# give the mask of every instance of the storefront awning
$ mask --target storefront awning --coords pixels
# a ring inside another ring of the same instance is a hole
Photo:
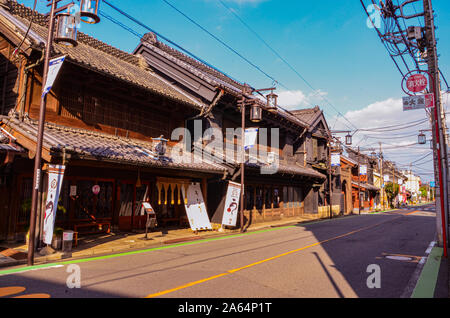
[[[372,191],[380,191],[381,189],[375,186],[369,184],[359,183],[359,186],[364,189]],[[352,185],[356,187],[358,187],[358,183],[353,181],[352,180]]]

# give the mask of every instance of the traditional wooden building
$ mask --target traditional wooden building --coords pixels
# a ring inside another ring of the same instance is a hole
[[[196,119],[201,121],[204,131],[209,128],[217,128],[222,132],[224,152],[232,147],[238,155],[239,142],[235,137],[229,138],[226,131],[230,129],[240,131],[241,123],[241,115],[238,101],[243,97],[259,105],[262,112],[262,119],[257,123],[250,121],[251,105],[246,108],[246,127],[268,128],[267,143],[258,138],[257,150],[274,154],[279,161],[276,174],[261,174],[261,168],[267,165],[266,158],[259,158],[252,163],[248,154],[246,158],[246,185],[244,202],[246,223],[276,219],[285,216],[294,216],[306,213],[317,214],[318,194],[317,190],[324,182],[327,176],[314,169],[307,161],[305,141],[310,139],[310,125],[301,117],[280,108],[276,111],[267,111],[266,104],[253,96],[255,89],[248,85],[237,82],[226,75],[160,42],[154,33],[147,33],[133,53],[144,57],[155,72],[170,81],[190,96],[209,105]],[[228,179],[210,185],[212,193],[220,194],[215,197],[209,196],[209,209],[216,212],[212,222],[219,222],[222,216],[224,195]],[[235,169],[230,180],[240,181],[238,157],[226,159],[226,164]],[[279,128],[279,139],[277,144],[270,137],[272,128]],[[192,128],[193,124],[187,126]]]
[[[48,96],[43,151],[44,168],[53,163],[67,165],[55,225],[87,233],[101,229],[129,230],[143,228],[145,219],[140,208],[143,201],[150,201],[156,210],[160,224],[186,222],[181,189],[191,182],[201,183],[203,195],[207,199],[207,186],[210,179],[220,179],[227,174],[227,168],[206,160],[196,160],[192,153],[183,153],[177,148],[177,160],[174,160],[172,151],[178,142],[174,140],[169,140],[166,153],[160,156],[155,149],[158,142],[151,139],[163,136],[170,139],[172,130],[185,126],[186,119],[198,115],[206,105],[192,98],[150,69],[145,60],[139,57],[116,49],[83,33],[78,33],[78,47],[71,48],[55,44],[53,56],[67,56],[57,81]],[[15,98],[5,98],[2,108],[1,127],[24,150],[11,164],[7,186],[0,187],[0,196],[12,198],[0,210],[0,218],[4,224],[0,237],[12,240],[26,233],[29,222],[32,179],[38,127],[37,122],[42,84],[42,49],[47,30],[47,18],[43,15],[35,14],[31,29],[18,55],[11,54],[21,41],[30,23],[31,10],[13,1],[7,1],[8,7],[0,7],[0,57],[11,72],[2,79],[6,82],[4,94]],[[46,176],[40,202],[46,192]],[[39,233],[42,213],[37,223]],[[92,191],[95,185],[99,192]]]
[[[353,212],[354,206],[353,200],[352,183],[353,179],[352,177],[352,173],[357,166],[357,162],[356,162],[348,157],[341,154],[340,159],[341,166],[340,167],[340,174],[342,183],[341,192],[341,208],[344,214],[349,214]]]
[[[374,157],[363,154],[355,150],[349,148],[347,149],[349,157],[358,164],[352,170],[352,182],[353,204],[355,212],[364,211],[373,211],[380,202],[380,188],[374,185],[374,174],[378,169],[378,160]],[[364,169],[366,172],[361,173]],[[362,167],[366,168],[362,169]]]
[[[82,33],[78,32],[78,46],[71,48],[55,43],[53,56],[67,56],[57,80],[48,96],[43,151],[44,170],[51,164],[64,164],[66,168],[59,201],[56,226],[87,233],[106,230],[123,231],[142,229],[145,222],[141,207],[145,200],[155,208],[159,226],[188,226],[182,192],[191,183],[199,183],[211,221],[220,221],[226,187],[229,181],[240,181],[238,132],[241,125],[239,102],[242,97],[259,105],[263,115],[259,123],[250,122],[250,107],[246,107],[246,126],[269,129],[268,142],[258,141],[256,148],[266,155],[254,160],[246,156],[246,185],[244,201],[246,224],[302,214],[319,214],[319,206],[326,207],[328,127],[321,111],[310,119],[281,109],[269,111],[264,103],[253,96],[254,89],[233,79],[201,62],[189,57],[161,42],[151,33],[145,35],[132,55]],[[30,30],[19,51],[15,54],[30,24],[32,10],[13,1],[5,1],[0,10],[0,58],[5,71],[0,123],[3,138],[0,147],[0,174],[5,185],[0,184],[0,197],[9,198],[0,208],[0,239],[20,239],[26,233],[29,222],[33,168],[37,136],[37,122],[42,84],[42,59],[48,21],[45,15],[35,14]],[[222,150],[233,148],[235,155],[226,160],[214,150],[205,152],[215,139],[210,127],[222,132]],[[261,169],[271,166],[274,157],[277,164],[276,172],[262,175]],[[40,205],[44,202],[47,186],[44,174]],[[161,151],[161,135],[168,140],[165,153]],[[277,140],[271,140],[271,128],[278,128]],[[38,214],[37,232],[39,236],[43,216]],[[227,135],[230,128],[235,134]]]
[[[314,194],[309,199],[308,205],[314,208],[322,215],[329,215],[330,204],[329,199],[329,188],[331,183],[332,198],[331,199],[333,214],[337,214],[341,213],[341,194],[342,184],[340,176],[339,169],[332,169],[330,174],[330,153],[329,149],[332,138],[331,132],[325,118],[323,111],[317,106],[313,108],[292,111],[293,114],[304,121],[308,124],[308,128],[302,137],[303,147],[297,151],[303,155],[304,165],[309,167],[327,176],[327,181],[321,184],[316,184],[314,188]]]

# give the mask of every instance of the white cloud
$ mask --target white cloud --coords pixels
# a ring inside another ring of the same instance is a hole
[[[306,96],[302,91],[298,90],[294,91],[282,91],[278,93],[278,104],[287,109],[297,109],[305,104],[306,100]]]
[[[425,110],[403,111],[402,99],[389,98],[385,100],[373,103],[359,110],[349,111],[343,115],[352,123],[360,129],[369,129],[379,127],[395,126],[382,132],[372,131],[358,131],[353,138],[353,146],[359,146],[367,151],[364,153],[371,153],[370,147],[378,153],[380,147],[379,142],[382,142],[383,153],[386,159],[395,161],[399,167],[407,167],[409,163],[413,162],[422,157],[431,151],[429,145],[417,145],[410,147],[401,147],[417,143],[419,130],[431,128]],[[336,116],[328,121],[333,130],[349,130],[349,124],[345,119],[341,118],[336,122]],[[433,170],[432,161],[432,155],[425,159],[426,165],[421,165],[422,170],[416,166],[412,169],[418,171]],[[425,132],[429,141],[431,138],[431,132]],[[422,175],[425,179],[430,180],[430,175]],[[423,119],[425,123],[413,123]],[[401,127],[406,129],[397,129]]]
[[[323,91],[319,89],[306,95],[302,90],[289,90],[281,91],[277,92],[278,98],[278,104],[282,107],[289,110],[293,110],[305,108],[310,108],[315,105],[319,105],[324,103],[323,97],[329,93]]]

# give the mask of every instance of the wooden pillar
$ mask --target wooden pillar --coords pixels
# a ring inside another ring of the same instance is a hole
[[[208,203],[207,187],[208,183],[207,181],[207,178],[202,178],[201,184],[201,188],[203,193],[203,195],[205,206],[206,207],[208,206],[207,201]]]

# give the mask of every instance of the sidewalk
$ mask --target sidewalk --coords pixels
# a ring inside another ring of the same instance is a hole
[[[50,255],[44,256],[40,255],[38,251],[35,254],[35,265],[49,263],[64,259],[65,260],[76,259],[129,251],[180,243],[184,242],[188,242],[240,233],[240,229],[226,229],[222,231],[217,230],[200,232],[196,234],[190,228],[186,229],[165,229],[162,231],[149,232],[145,240],[145,232],[135,233],[114,233],[88,236],[79,238],[77,247],[72,249],[72,253],[68,256],[60,251]],[[28,246],[24,244],[2,244],[0,247],[0,267],[16,266],[27,264],[27,250]],[[284,218],[281,220],[254,224],[247,228],[245,232],[250,232],[284,226],[294,225],[301,223],[324,220],[325,219],[306,217],[296,217]]]

